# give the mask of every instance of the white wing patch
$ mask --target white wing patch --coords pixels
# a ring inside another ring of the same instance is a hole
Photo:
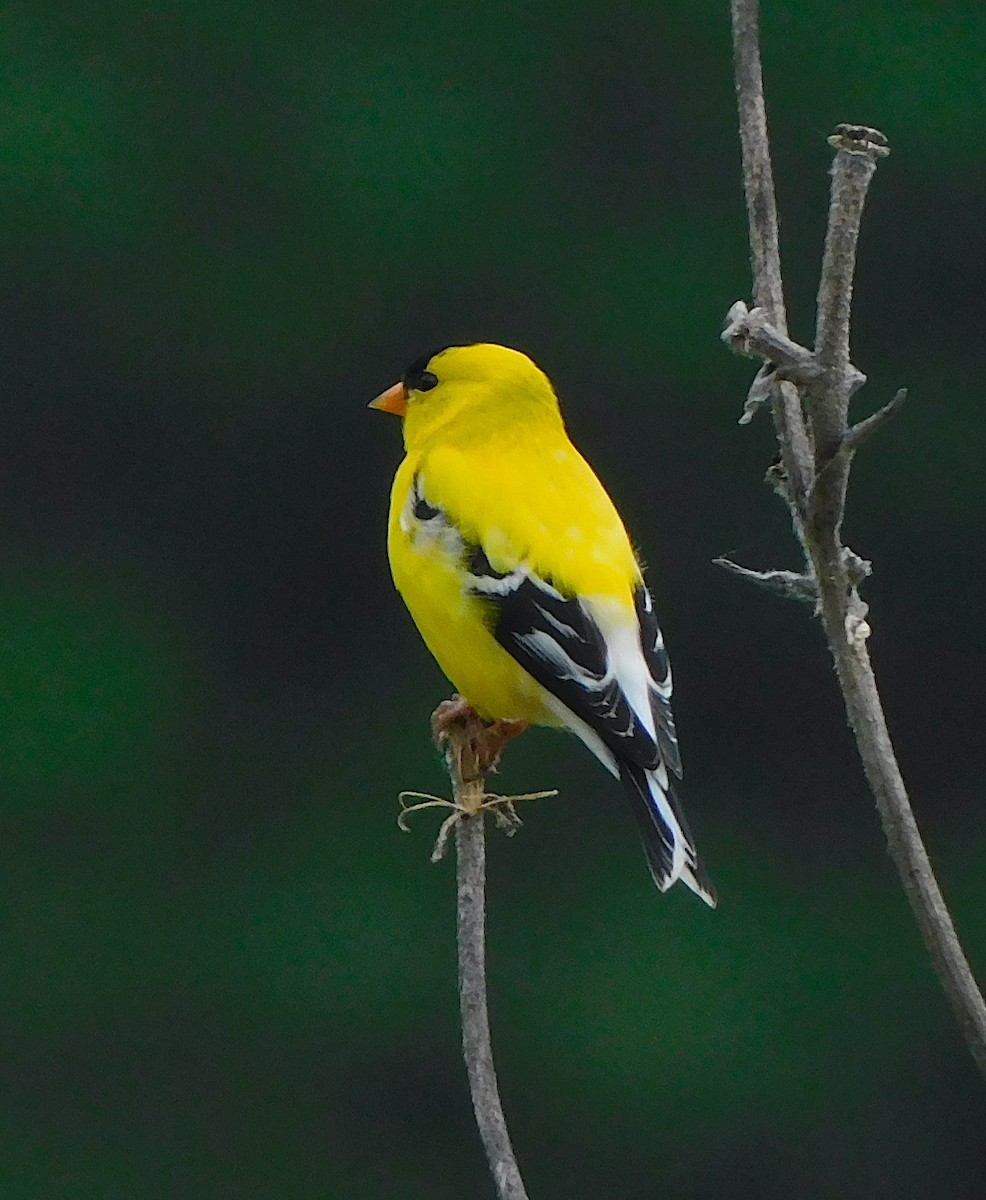
[[[420,476],[415,476],[399,518],[400,528],[413,544],[431,545],[452,559],[459,558],[465,549],[463,540],[457,528],[444,511],[430,504],[424,497]]]

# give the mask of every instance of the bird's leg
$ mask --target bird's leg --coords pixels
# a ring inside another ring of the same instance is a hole
[[[485,786],[486,776],[496,769],[501,753],[510,740],[527,728],[527,722],[504,720],[486,723],[462,696],[457,695],[438,706],[430,719],[434,742],[445,754],[453,787],[453,800],[448,800],[421,792],[403,791],[399,797],[401,809],[397,824],[404,832],[408,831],[407,818],[412,812],[431,807],[444,807],[452,810],[440,827],[431,860],[436,862],[443,857],[452,830],[460,820],[489,810],[500,828],[511,835],[523,824],[514,806],[517,801],[557,795],[553,790],[506,797],[488,793]],[[408,804],[407,799],[419,802]]]
[[[488,768],[485,764],[488,757],[484,748],[486,725],[474,708],[461,696],[456,694],[450,700],[442,702],[432,715],[431,724],[433,739],[437,747],[443,751],[453,785],[453,802],[465,813],[474,814],[481,806],[485,790],[484,781]]]
[[[510,740],[528,728],[528,722],[513,720],[499,720],[486,723],[462,695],[456,695],[438,705],[431,718],[432,741],[441,749],[458,753],[464,782],[481,779],[497,768],[500,756]]]
[[[479,721],[478,715],[469,703],[460,694],[455,694],[449,699],[441,702],[434,711],[431,717],[431,726],[432,738],[436,746],[441,748],[443,742],[448,736],[453,726],[460,725],[464,726],[470,723]]]

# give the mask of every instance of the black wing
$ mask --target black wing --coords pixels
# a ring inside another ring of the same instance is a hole
[[[647,769],[656,769],[660,761],[658,747],[631,707],[610,664],[606,644],[597,623],[578,599],[564,594],[523,567],[508,574],[494,571],[481,547],[469,547],[466,562],[472,593],[490,604],[492,634],[520,665],[595,733],[618,760],[628,761]]]
[[[634,596],[642,653],[649,676],[648,689],[656,736],[656,741],[634,712],[613,669],[605,640],[592,614],[576,596],[566,595],[522,565],[509,573],[495,570],[482,547],[464,540],[450,516],[427,500],[420,477],[414,479],[404,516],[420,535],[443,540],[449,552],[462,558],[472,593],[488,603],[492,634],[518,663],[594,733],[617,759],[652,771],[663,761],[669,771],[681,776],[681,764],[671,706],[671,676],[667,653],[646,586],[639,585]]]

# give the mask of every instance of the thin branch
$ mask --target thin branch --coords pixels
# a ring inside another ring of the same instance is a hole
[[[781,335],[788,334],[780,265],[778,224],[763,91],[759,28],[759,6],[756,0],[731,0],[731,9],[743,174],[753,268],[755,306],[765,310],[768,320]],[[770,404],[791,494],[800,509],[812,485],[814,453],[797,392],[790,384],[778,384]],[[795,519],[795,531],[800,537],[800,521]]]
[[[773,570],[762,572],[745,568],[725,557],[716,557],[713,563],[755,585],[787,598],[813,604],[817,603],[818,596],[817,585],[814,579],[803,573],[797,573],[786,570]]]
[[[735,63],[735,79],[744,174],[744,186],[749,220],[754,286],[755,306],[765,310],[771,324],[782,334],[788,333],[780,263],[778,221],[767,128],[761,65],[758,4],[733,0],[731,7]]]
[[[986,1006],[963,950],[918,829],[890,739],[864,637],[853,637],[851,614],[832,594],[834,589],[822,587],[822,615],[851,724],[869,786],[874,794],[891,854],[936,971],[944,987],[971,1052],[981,1072],[986,1076]]]
[[[836,452],[819,470],[816,476],[814,498],[816,505],[821,505],[828,493],[833,492],[828,503],[845,505],[845,493],[853,454],[898,414],[907,398],[907,389],[901,387],[890,402],[874,413],[847,429]]]
[[[459,987],[463,1050],[475,1116],[499,1200],[529,1200],[512,1149],[500,1098],[491,1045],[487,998],[485,955],[485,846],[484,809],[487,798],[484,776],[494,766],[503,743],[503,734],[494,727],[485,726],[472,711],[451,701],[453,717],[443,716],[441,726],[433,724],[444,750],[453,792],[453,803],[461,810],[454,820],[457,852],[457,931]]]
[[[907,388],[900,388],[891,401],[869,417],[858,422],[849,429],[844,439],[842,447],[842,452],[856,452],[866,441],[898,415],[907,397]]]
[[[986,1076],[986,1005],[968,964],[918,830],[888,732],[867,648],[868,608],[856,590],[870,566],[841,543],[847,481],[855,449],[898,411],[904,399],[901,393],[882,410],[850,429],[847,422],[848,403],[861,381],[849,358],[851,304],[856,248],[863,205],[878,160],[889,152],[885,136],[864,126],[840,125],[829,140],[836,150],[829,217],[818,297],[815,357],[821,374],[803,381],[795,418],[785,406],[785,420],[775,420],[784,472],[805,468],[810,487],[777,487],[788,503],[806,558],[806,578],[816,581],[818,607],[866,777],[875,798],[891,854],[933,963],[977,1065]],[[759,72],[758,0],[732,0],[736,81],[757,295],[781,295],[779,269],[763,253],[763,226],[777,221],[772,209],[753,205],[757,180],[769,179],[769,153]],[[804,468],[799,428],[804,431],[804,410],[809,414],[815,461]],[[739,572],[761,583],[789,572]],[[786,334],[786,327],[774,317],[775,330]]]
[[[855,389],[849,357],[851,307],[858,237],[866,195],[879,159],[889,153],[886,136],[874,129],[840,124],[829,142],[837,151],[833,165],[830,204],[818,293],[815,357],[822,370],[820,376],[803,389],[803,397],[814,439],[816,475],[806,516],[809,554],[832,560],[841,557],[840,537],[852,457],[846,450],[849,399]]]
[[[842,124],[828,141],[837,151],[832,170],[831,198],[817,301],[815,354],[822,373],[817,383],[806,391],[806,405],[811,419],[815,443],[816,467],[823,465],[836,453],[845,434],[848,405],[853,388],[849,372],[849,354],[851,305],[859,229],[867,192],[879,159],[889,153],[886,137],[876,129]]]
[[[457,862],[457,923],[460,1003],[463,1047],[476,1119],[499,1197],[503,1200],[528,1200],[513,1152],[499,1094],[491,1044],[487,1004],[485,958],[485,844],[484,815],[480,814],[463,818],[456,826]]]
[[[779,377],[794,382],[806,382],[817,379],[822,371],[814,353],[793,341],[769,322],[765,308],[748,309],[744,301],[737,301],[729,309],[721,338],[734,352],[748,356],[760,356],[774,365]]]

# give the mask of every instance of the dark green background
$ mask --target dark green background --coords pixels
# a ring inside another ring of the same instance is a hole
[[[725,3],[216,3],[32,3],[0,11],[0,548],[0,1194],[21,1198],[456,1199],[490,1194],[458,1055],[450,863],[429,867],[432,817],[403,837],[394,826],[399,788],[444,789],[426,720],[447,689],[390,586],[383,545],[388,484],[399,457],[399,426],[363,405],[426,348],[484,338],[528,350],[556,381],[575,438],[609,484],[645,555],[674,657],[688,809],[723,902],[713,914],[683,889],[655,893],[614,785],[574,740],[534,731],[508,753],[503,789],[561,788],[561,797],[531,806],[521,836],[491,842],[491,990],[502,1090],[532,1198],[976,1198],[986,1195],[986,1097],[920,944],[860,774],[821,637],[808,613],[742,586],[710,565],[721,552],[754,566],[797,565],[785,513],[759,480],[773,453],[769,422],[736,426],[752,368],[717,342],[724,310],[750,290]],[[870,378],[856,411],[869,412],[906,383],[913,397],[898,423],[865,451],[853,478],[848,540],[873,562],[872,649],[917,812],[972,960],[986,977],[983,474],[986,12],[979,2],[769,0],[764,44],[794,334],[808,340],[827,198],[828,132],[846,118],[885,128],[894,149],[872,187],[860,257],[853,357]]]

